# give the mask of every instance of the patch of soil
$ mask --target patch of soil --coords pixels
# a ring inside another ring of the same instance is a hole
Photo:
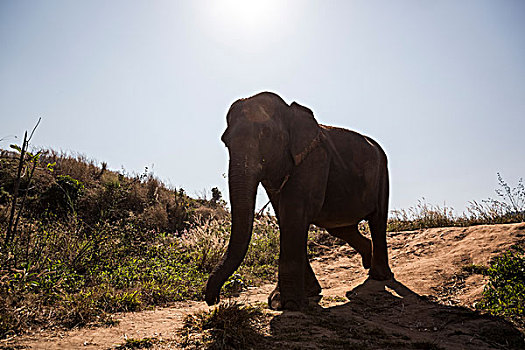
[[[388,239],[391,265],[397,280],[383,282],[368,280],[360,258],[349,246],[336,246],[324,256],[313,259],[312,265],[323,288],[323,299],[318,303],[311,302],[307,312],[278,312],[267,310],[266,316],[268,320],[263,339],[257,348],[266,349],[501,349],[524,349],[523,331],[502,319],[481,314],[473,309],[474,303],[480,299],[486,279],[481,275],[465,274],[462,268],[468,264],[487,265],[492,257],[501,253],[514,244],[524,244],[525,223],[520,224],[475,226],[466,228],[439,228],[389,234]],[[0,345],[5,348],[56,349],[110,349],[126,343],[126,339],[154,338],[153,349],[178,349],[178,332],[182,326],[184,315],[208,308],[204,302],[179,302],[169,307],[140,312],[119,314],[116,318],[120,320],[118,326],[80,329],[64,332],[45,331],[3,341]],[[236,300],[243,302],[266,302],[268,294],[274,289],[272,284],[246,290]]]

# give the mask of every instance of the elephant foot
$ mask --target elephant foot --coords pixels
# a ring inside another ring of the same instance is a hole
[[[284,302],[283,309],[285,309],[291,311],[300,311],[301,309],[300,304],[293,300],[288,300],[285,304]]]
[[[220,285],[217,289],[218,284],[211,279],[214,277],[210,277],[210,279],[207,284],[204,298],[208,306],[211,306],[220,302]]]
[[[374,266],[370,269],[369,274],[370,279],[381,281],[390,280],[394,278],[394,275],[388,266],[379,268]]]
[[[307,300],[302,303],[292,299],[288,300],[283,303],[281,299],[281,293],[276,289],[268,296],[268,304],[270,309],[278,311],[286,310],[293,311],[299,311],[309,304]],[[321,295],[312,296],[312,298],[318,297],[320,301]]]
[[[270,294],[268,298],[268,305],[270,309],[278,311],[282,310],[281,299],[280,293],[278,289],[276,287]]]

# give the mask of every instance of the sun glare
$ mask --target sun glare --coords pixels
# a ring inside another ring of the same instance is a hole
[[[263,44],[264,39],[283,31],[286,21],[284,19],[286,7],[285,2],[274,0],[224,0],[220,1],[213,1],[208,8],[211,21],[209,24],[209,29],[214,37],[221,42],[227,42],[234,45],[236,41],[241,41],[257,39],[260,44]]]
[[[253,29],[271,22],[272,16],[272,10],[275,10],[277,4],[275,1],[261,0],[226,0],[217,3],[222,7],[223,15],[231,21],[237,22],[238,25],[242,28]]]

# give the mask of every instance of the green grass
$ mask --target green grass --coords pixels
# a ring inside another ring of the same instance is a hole
[[[27,202],[25,207],[16,207],[21,216],[13,240],[0,251],[0,338],[31,328],[59,326],[69,328],[94,324],[112,324],[111,313],[122,311],[134,311],[179,300],[202,300],[204,282],[225,251],[231,226],[220,193],[215,189],[211,200],[189,198],[182,190],[170,190],[148,173],[132,177],[99,168],[81,158],[51,155],[55,163],[52,173],[46,165],[46,158],[42,157],[31,188],[27,189]],[[252,241],[243,266],[225,283],[224,296],[235,294],[250,285],[275,278],[278,246],[279,242],[275,219],[264,217],[255,221]],[[0,161],[1,196],[0,201],[0,232],[6,232],[9,205],[13,194],[8,191],[14,181],[16,162],[8,156]],[[20,189],[27,185],[22,178]]]
[[[200,298],[202,285],[208,275],[192,263],[192,256],[180,243],[163,236],[151,234],[146,239],[130,243],[126,236],[133,232],[130,226],[105,228],[112,234],[92,244],[93,236],[74,239],[67,237],[70,232],[46,230],[40,232],[44,237],[36,233],[32,238],[41,241],[40,246],[44,251],[30,251],[27,260],[4,275],[0,287],[0,306],[1,310],[0,333],[5,335],[9,331],[18,331],[31,326],[50,326],[57,325],[69,328],[100,322],[106,323],[111,321],[108,313],[139,310],[149,305],[162,305],[170,301]],[[79,249],[85,252],[78,256]],[[48,242],[41,242],[47,238]]]
[[[136,311],[152,305],[161,305],[180,300],[202,300],[204,286],[209,274],[226,248],[229,232],[229,221],[212,221],[202,222],[188,230],[180,238],[174,235],[145,230],[128,224],[122,226],[105,224],[87,234],[77,227],[80,223],[65,225],[41,225],[39,230],[32,232],[32,240],[40,243],[28,249],[27,256],[17,269],[6,270],[0,283],[0,334],[6,335],[10,331],[18,332],[31,326],[62,326],[68,328],[96,323],[111,323],[110,313],[122,311]],[[249,286],[275,278],[277,266],[278,236],[275,225],[262,218],[255,223],[254,236],[245,260],[237,272],[226,283],[222,291],[225,297],[235,294]],[[75,230],[79,231],[76,237],[70,237]]]
[[[514,321],[523,327],[525,324],[525,255],[523,249],[517,248],[508,251],[502,255],[494,259],[488,268],[484,273],[490,278],[484,290],[482,300],[477,304],[477,308],[498,316],[503,316]]]

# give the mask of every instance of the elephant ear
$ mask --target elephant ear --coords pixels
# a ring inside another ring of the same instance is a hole
[[[309,153],[319,137],[320,129],[319,125],[315,119],[312,111],[309,109],[295,102],[293,102],[290,107],[291,111],[288,124],[290,139],[290,152],[296,166],[300,164],[307,154]]]

